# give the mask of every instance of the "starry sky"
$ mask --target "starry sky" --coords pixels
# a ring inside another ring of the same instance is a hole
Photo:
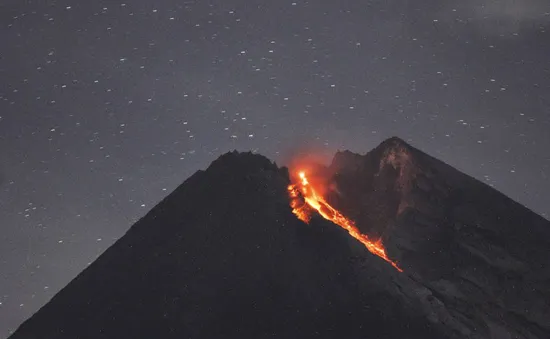
[[[113,1],[71,1],[3,0],[0,4],[0,270],[0,338],[5,338],[117,239],[139,218],[195,171],[205,167],[220,154],[232,149],[256,151],[282,163],[289,152],[304,144],[331,152],[344,148],[364,154],[388,136],[398,136],[430,154],[483,181],[544,216],[550,216],[550,95],[550,4],[547,0],[363,1],[173,0],[117,2]]]

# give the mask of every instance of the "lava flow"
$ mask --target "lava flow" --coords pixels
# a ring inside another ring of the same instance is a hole
[[[310,184],[304,172],[299,172],[299,176],[300,180],[298,184],[292,184],[288,186],[288,189],[291,200],[291,206],[295,215],[301,220],[308,223],[314,210],[318,212],[321,216],[347,230],[349,234],[358,240],[372,253],[380,257],[389,263],[400,272],[402,272],[401,268],[387,256],[381,240],[373,241],[369,239],[367,235],[361,234],[353,221],[347,218],[325,201],[315,190]]]

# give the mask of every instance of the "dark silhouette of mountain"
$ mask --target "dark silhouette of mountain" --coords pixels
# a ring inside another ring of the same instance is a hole
[[[363,157],[346,151],[337,153],[330,167],[333,181],[338,188],[338,193],[331,193],[327,199],[337,208],[356,222],[362,232],[382,238],[390,257],[395,258],[403,269],[411,275],[427,296],[423,302],[429,301],[434,322],[456,329],[467,337],[477,335],[482,338],[550,338],[550,222],[487,185],[416,149],[398,138],[390,138]]]
[[[550,245],[550,223],[486,185],[419,151],[397,138],[391,138],[364,156],[345,151],[337,153],[331,165],[323,170],[336,189],[328,192],[328,201],[355,221],[363,233],[382,238],[390,257],[396,259],[405,272],[400,273],[337,226],[318,216],[307,226],[292,214],[287,193],[289,173],[259,154],[230,152],[218,158],[204,171],[198,171],[142,218],[121,238],[18,329],[10,339],[157,338],[455,338],[550,338]]]

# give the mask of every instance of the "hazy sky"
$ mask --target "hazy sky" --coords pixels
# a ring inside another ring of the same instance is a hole
[[[396,135],[428,153],[489,184],[540,214],[550,215],[550,91],[550,2],[545,0],[455,1],[265,1],[261,0],[159,1],[117,3],[110,1],[35,1],[3,0],[0,5],[0,184],[0,339],[8,335],[128,229],[130,225],[196,170],[202,168],[229,149],[254,150],[281,162],[295,147],[310,143],[332,152],[340,148],[366,153],[385,138]]]

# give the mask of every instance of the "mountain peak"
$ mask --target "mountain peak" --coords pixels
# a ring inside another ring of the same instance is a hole
[[[201,338],[227,337],[284,338],[335,338],[344,334],[350,338],[376,337],[397,338],[407,337],[467,339],[500,338],[550,338],[550,265],[550,223],[491,188],[411,146],[394,136],[362,156],[346,150],[336,153],[330,167],[318,170],[328,177],[318,185],[327,185],[322,193],[323,205],[306,226],[294,213],[292,187],[286,168],[279,168],[266,157],[250,152],[228,152],[216,159],[206,170],[197,172],[143,217],[120,239],[15,332],[11,339],[50,338],[114,339],[124,337]],[[403,269],[401,273],[351,236],[350,229],[383,246],[385,255]],[[351,221],[348,228],[329,223],[340,215]],[[317,180],[311,180],[311,186],[317,191]]]
[[[412,147],[412,146],[402,139],[396,136],[393,136],[389,138],[382,141],[378,147],[385,148],[403,148],[408,149]]]
[[[353,168],[360,168],[377,165],[381,167],[387,164],[391,164],[394,168],[401,167],[411,162],[411,158],[414,148],[402,139],[394,136],[383,141],[380,144],[365,155],[356,154],[348,150],[341,151],[337,151],[330,166],[336,171],[347,170]]]
[[[235,150],[224,153],[211,163],[207,170],[215,170],[222,169],[235,166],[244,170],[251,170],[261,168],[268,170],[278,170],[276,164],[266,157],[260,154],[254,153],[250,151],[246,152],[240,152]]]

